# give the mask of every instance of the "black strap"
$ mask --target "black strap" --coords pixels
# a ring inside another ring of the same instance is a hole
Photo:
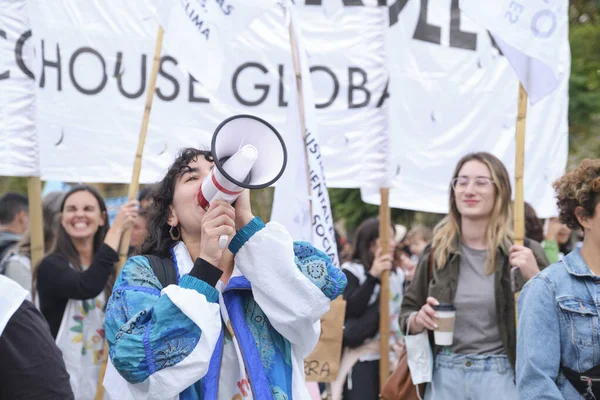
[[[564,366],[561,366],[562,372],[567,379],[580,394],[582,394],[584,399],[589,400],[596,400],[596,398],[600,396],[600,364],[586,371],[579,373]]]
[[[154,255],[144,255],[148,259],[153,272],[161,284],[163,288],[164,288],[171,284],[178,284],[176,268],[171,258],[165,258]]]
[[[433,247],[430,248],[429,259],[429,273],[428,278],[429,276],[428,283],[430,283],[433,277],[433,272],[435,264],[435,260],[434,249]]]

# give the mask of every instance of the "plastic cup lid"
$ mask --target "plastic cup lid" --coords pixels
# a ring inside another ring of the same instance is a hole
[[[436,311],[457,311],[452,303],[440,303],[439,305],[435,306],[433,306],[433,309]]]

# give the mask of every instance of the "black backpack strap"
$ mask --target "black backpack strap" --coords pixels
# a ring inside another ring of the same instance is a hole
[[[154,255],[144,255],[148,259],[153,272],[161,284],[163,288],[167,287],[169,285],[173,284],[177,285],[178,283],[177,274],[175,266],[171,258],[165,258]]]

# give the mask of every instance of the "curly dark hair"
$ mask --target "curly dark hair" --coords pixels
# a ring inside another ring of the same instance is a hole
[[[213,162],[213,157],[210,151],[193,148],[185,148],[180,153],[168,170],[164,178],[154,186],[154,191],[152,194],[154,201],[148,208],[147,229],[148,234],[141,248],[140,254],[153,254],[162,257],[170,257],[170,248],[176,243],[172,239],[169,233],[170,226],[167,223],[169,215],[169,207],[173,201],[175,183],[178,177],[185,172],[189,168],[189,164],[197,160],[200,156],[204,157],[207,161]]]
[[[600,159],[585,159],[577,169],[570,173],[566,174],[555,182],[553,186],[556,192],[557,200],[557,205],[560,211],[559,217],[560,221],[572,229],[583,228],[578,221],[577,216],[585,218],[590,218],[594,216],[595,207],[600,201]],[[582,208],[576,215],[576,210],[577,206]]]

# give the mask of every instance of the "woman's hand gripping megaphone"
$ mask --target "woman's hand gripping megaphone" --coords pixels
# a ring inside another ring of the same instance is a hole
[[[218,168],[213,168],[209,176],[205,178],[199,191],[197,197],[200,206],[207,210],[212,202],[216,200],[224,200],[232,204],[243,193],[244,189],[226,178]],[[245,145],[223,163],[222,161],[222,166],[225,172],[236,181],[243,182],[247,180],[252,169],[258,158],[258,151],[253,145]],[[229,235],[222,235],[219,239],[219,247],[222,249],[226,247],[229,240]]]

